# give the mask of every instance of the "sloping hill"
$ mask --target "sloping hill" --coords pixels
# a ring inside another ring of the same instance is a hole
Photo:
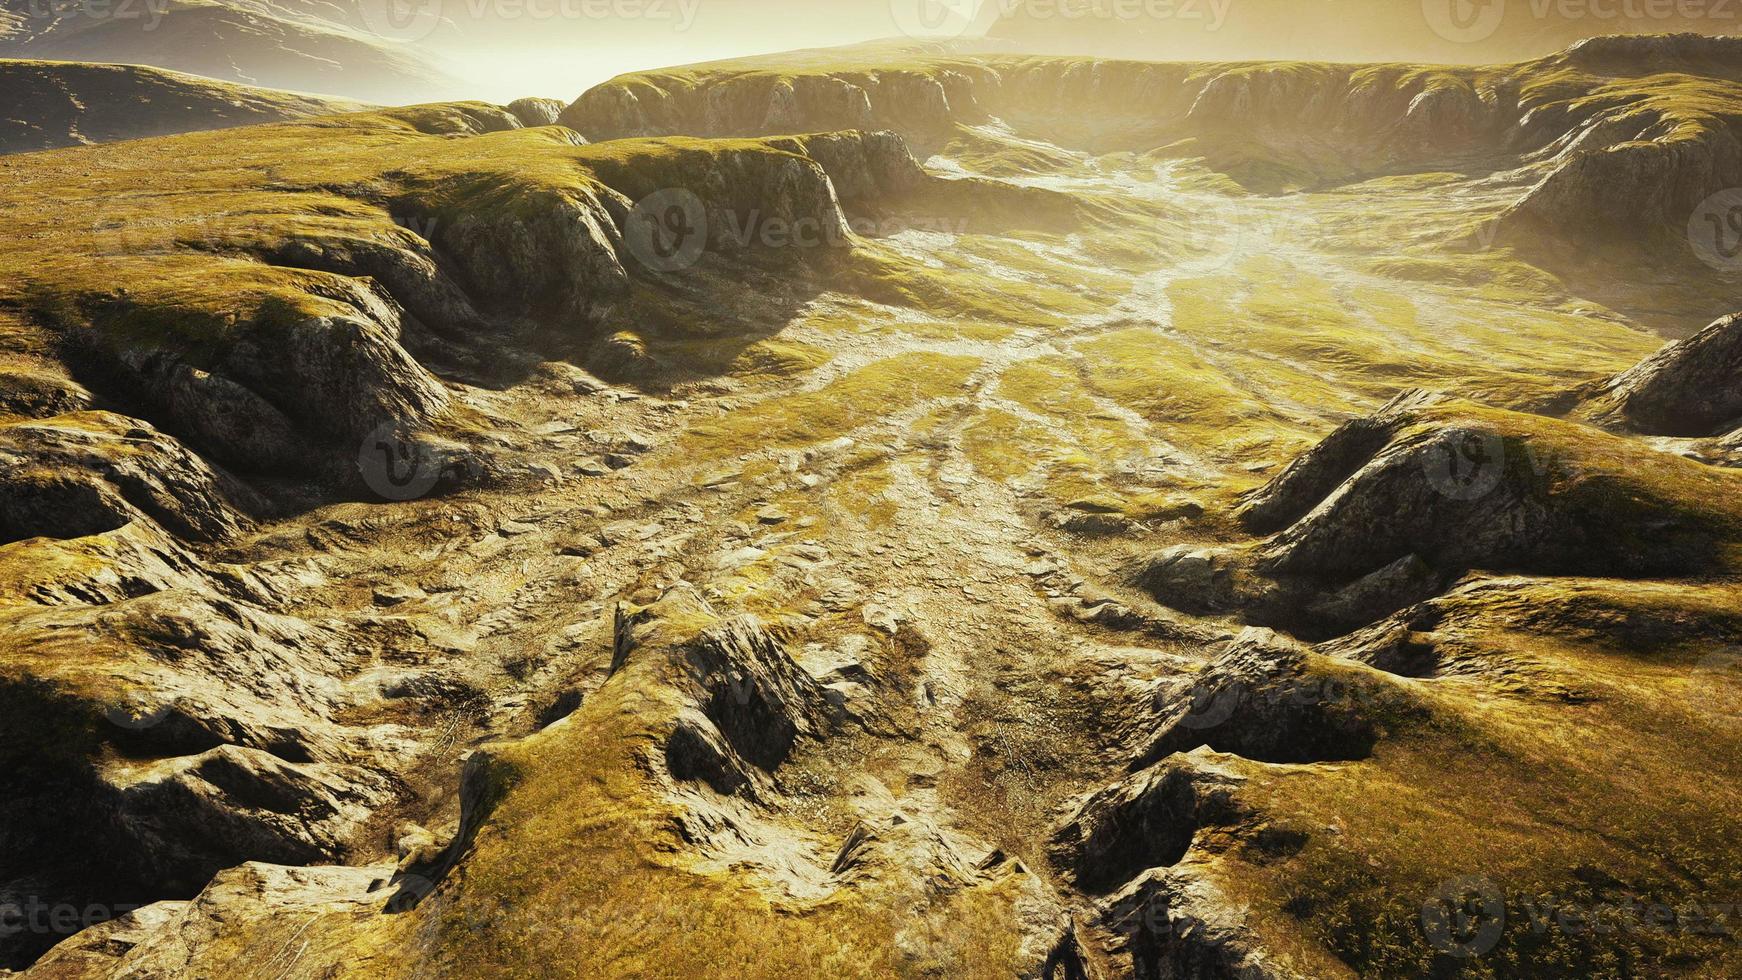
[[[0,59],[0,153],[14,153],[277,121],[363,108],[357,103],[237,85],[147,67]]]
[[[457,95],[459,84],[414,47],[391,42],[375,34],[340,7],[321,4],[286,4],[265,0],[186,0],[116,7],[105,15],[92,15],[79,5],[35,5],[25,0],[0,0],[0,56],[149,65],[234,82],[399,104]]]

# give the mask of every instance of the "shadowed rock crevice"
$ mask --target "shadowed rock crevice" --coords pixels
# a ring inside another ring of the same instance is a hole
[[[1080,889],[1092,894],[1106,893],[1153,868],[1173,866],[1184,858],[1201,828],[1234,825],[1244,816],[1235,798],[1240,779],[1197,758],[1168,760],[1096,792],[1081,802],[1070,819],[1053,832],[1047,847],[1054,863],[1071,875]]]
[[[1098,926],[1109,950],[1124,959],[1134,980],[1172,980],[1186,977],[1207,980],[1304,980],[1304,975],[1270,957],[1239,915],[1231,910],[1231,903],[1206,879],[1182,869],[1160,869],[1147,873],[1097,905]]]
[[[1139,747],[1131,767],[1135,769],[1201,747],[1264,762],[1285,764],[1365,759],[1388,728],[1417,714],[1406,694],[1392,689],[1381,674],[1337,663],[1265,629],[1248,629],[1188,683],[1170,682],[1156,692],[1156,714],[1132,734]]]

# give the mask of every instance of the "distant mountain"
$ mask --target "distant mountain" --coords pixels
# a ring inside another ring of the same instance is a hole
[[[6,57],[146,65],[252,85],[336,95],[383,103],[425,101],[457,94],[461,83],[438,67],[427,52],[372,31],[361,7],[302,0],[117,0],[108,4],[46,3],[37,0],[0,0],[0,55]]]
[[[0,59],[0,153],[13,153],[269,122],[363,108],[363,104],[233,84],[140,66],[54,62]]]
[[[1160,60],[1211,61],[1289,59],[1447,63],[1502,63],[1549,55],[1592,35],[1663,33],[1685,31],[1710,34],[1742,32],[1742,10],[1727,18],[1717,15],[1718,5],[1505,3],[1501,0],[1176,0],[1140,4],[1132,0],[988,0],[980,15],[989,37],[1035,52],[1082,54]]]

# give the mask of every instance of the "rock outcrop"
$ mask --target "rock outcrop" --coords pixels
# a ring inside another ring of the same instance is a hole
[[[1355,673],[1317,657],[1307,649],[1266,629],[1249,629],[1241,633],[1222,654],[1208,663],[1183,693],[1171,686],[1157,695],[1158,714],[1135,736],[1142,742],[1133,767],[1143,767],[1202,746],[1262,762],[1322,762],[1366,758],[1382,730],[1377,719],[1403,703],[1403,697],[1388,690],[1382,675]]]
[[[765,773],[771,773],[783,763],[800,737],[819,737],[830,728],[834,716],[829,692],[794,662],[781,643],[752,618],[739,618],[705,629],[684,651],[694,707],[682,713],[666,745],[666,764],[677,779],[700,780],[724,795],[742,792],[753,796],[767,784]]]
[[[1724,550],[1742,527],[1721,478],[1702,465],[1581,424],[1484,408],[1419,392],[1407,392],[1371,415],[1346,423],[1244,500],[1236,515],[1250,532],[1269,537],[1250,546],[1175,546],[1133,565],[1129,577],[1165,605],[1198,614],[1228,615],[1321,637],[1349,631],[1433,596],[1470,569],[1546,574],[1675,575],[1722,566]],[[1636,371],[1639,381],[1619,390],[1659,391],[1649,379],[1675,373],[1676,347]]]
[[[1675,342],[1631,369],[1583,393],[1578,415],[1602,422],[1612,422],[1638,433],[1685,437],[1722,436],[1742,427],[1742,314],[1721,318],[1687,340]]]
[[[1603,572],[1638,575],[1673,574],[1715,559],[1718,544],[1734,532],[1727,506],[1701,498],[1711,477],[1695,463],[1657,455],[1647,448],[1566,423],[1487,410],[1448,408],[1392,412],[1390,439],[1333,490],[1329,477],[1346,462],[1341,446],[1364,437],[1350,429],[1324,457],[1281,477],[1258,498],[1311,500],[1314,507],[1264,546],[1261,566],[1281,575],[1363,576],[1414,554],[1442,571],[1469,568],[1516,569],[1552,573]]]
[[[1103,894],[1116,889],[1151,869],[1174,866],[1185,856],[1200,828],[1227,825],[1242,817],[1236,798],[1240,778],[1202,759],[1191,757],[1164,761],[1090,795],[1079,804],[1070,819],[1053,833],[1048,846],[1054,862],[1074,876],[1079,887],[1092,894]]]
[[[260,506],[251,491],[198,458],[176,441],[136,421],[103,411],[0,426],[0,544],[35,537],[78,538],[113,531],[136,521],[153,523],[183,540],[212,542],[232,537],[249,525],[248,511]]]
[[[1528,187],[1500,220],[1500,231],[1518,240],[1638,237],[1685,229],[1696,205],[1712,193],[1742,183],[1742,142],[1733,117],[1709,108],[1736,94],[1726,59],[1735,39],[1690,35],[1594,38],[1551,58],[1494,68],[1288,63],[1157,63],[1077,58],[1017,58],[997,55],[916,57],[908,67],[880,71],[794,68],[769,59],[765,70],[700,70],[625,76],[591,89],[563,111],[560,122],[596,140],[642,135],[744,136],[874,127],[895,129],[928,152],[942,147],[957,130],[995,117],[1070,145],[1199,156],[1236,174],[1288,168],[1308,181],[1333,182],[1407,169],[1484,167]],[[1645,79],[1664,69],[1688,73],[1674,94],[1655,88]]]

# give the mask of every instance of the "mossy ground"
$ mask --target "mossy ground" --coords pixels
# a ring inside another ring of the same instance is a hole
[[[1231,503],[1336,426],[1412,386],[1441,388],[1503,406],[1523,406],[1631,365],[1663,341],[1626,312],[1502,249],[1468,246],[1507,198],[1461,173],[1412,174],[1270,198],[1246,186],[1311,186],[1296,162],[1251,157],[1233,175],[1178,156],[1084,158],[1077,152],[952,131],[943,156],[1085,202],[1078,225],[969,210],[967,194],[902,202],[933,229],[866,240],[786,281],[751,263],[727,316],[668,298],[638,308],[650,321],[614,324],[684,371],[655,411],[626,389],[573,412],[648,428],[662,444],[609,482],[494,501],[504,510],[536,510],[565,533],[610,521],[660,523],[646,551],[618,541],[581,571],[525,526],[438,553],[443,577],[467,577],[472,546],[505,551],[480,619],[533,591],[529,623],[482,640],[492,653],[542,649],[576,607],[694,578],[723,612],[753,612],[821,643],[871,634],[889,716],[842,739],[807,747],[789,775],[834,779],[865,757],[886,791],[1011,847],[1045,875],[1037,829],[1077,790],[1118,777],[1126,761],[1071,727],[1105,723],[1104,683],[1125,694],[1167,672],[1173,649],[1061,616],[1023,568],[1066,555],[1093,575],[1109,560],[1222,534]],[[1391,718],[1371,760],[1250,768],[1247,792],[1263,818],[1308,840],[1293,857],[1204,852],[1265,943],[1322,974],[1452,974],[1411,924],[1441,880],[1473,872],[1518,893],[1734,900],[1735,731],[1688,704],[1708,644],[1726,644],[1734,591],[1718,564],[1682,582],[1538,582],[1458,600],[1437,630],[1457,669],[1430,680],[1399,679],[1418,711]],[[316,926],[282,917],[220,940],[212,961],[295,947],[357,975],[452,975],[1009,976],[1023,936],[1003,885],[913,897],[874,887],[798,901],[750,867],[725,871],[699,858],[676,825],[686,792],[660,783],[656,746],[678,705],[670,651],[655,642],[561,723],[526,741],[492,746],[504,792],[469,855],[424,907],[401,917],[329,912]],[[573,147],[552,129],[445,138],[453,107],[367,115],[0,162],[19,247],[0,256],[0,325],[32,359],[51,350],[37,327],[93,325],[116,341],[221,346],[240,319],[324,309],[319,274],[262,264],[254,246],[292,236],[389,237],[406,234],[398,208],[441,221],[607,184],[650,190],[727,144],[672,139]],[[1736,525],[1734,479],[1575,427],[1497,413],[1483,420],[1622,474],[1604,490],[1631,499],[1692,510],[1728,534]],[[1464,972],[1627,973],[1620,955],[1691,971],[1734,954],[1682,936],[1588,941],[1518,934]],[[1063,512],[1123,518],[1130,537],[1108,541],[1033,520]],[[825,855],[848,809],[838,796],[814,826],[792,820],[781,832]],[[867,607],[901,602],[911,622],[886,638]],[[0,572],[49,552],[29,543],[0,550]],[[59,547],[50,570],[72,576],[93,556]],[[602,637],[573,675],[597,679],[610,644]],[[790,572],[798,545],[827,546],[828,560]],[[730,568],[710,564],[731,526]],[[413,569],[427,540],[393,557]],[[684,71],[635,84],[685,84]]]

